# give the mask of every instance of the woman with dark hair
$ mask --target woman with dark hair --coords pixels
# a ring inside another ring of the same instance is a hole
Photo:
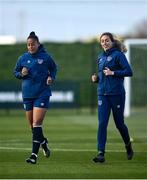
[[[99,122],[98,127],[98,132],[97,139],[98,141],[97,146],[98,154],[93,160],[95,163],[99,162],[101,163],[105,161],[105,148],[107,137],[107,128],[110,115],[112,109],[112,112],[115,124],[125,144],[125,146],[127,154],[127,159],[130,160],[133,158],[133,151],[127,126],[125,125],[124,120],[125,93],[124,84],[124,77],[128,77],[133,75],[131,68],[124,54],[126,50],[126,49],[122,43],[116,39],[114,37],[111,33],[107,32],[104,32],[100,37],[100,43],[103,50],[103,51],[98,57],[97,63],[98,65],[98,75],[94,74],[92,76],[92,82],[98,82],[98,118]]]
[[[24,108],[26,112],[26,118],[28,119],[30,127],[32,130],[32,151],[31,155],[26,161],[27,163],[36,164],[37,160],[37,157],[40,145],[42,146],[43,152],[46,157],[50,157],[50,150],[48,147],[48,142],[47,138],[44,137],[42,127],[43,121],[46,113],[49,106],[49,101],[51,94],[51,92],[50,85],[54,82],[56,75],[57,68],[55,63],[49,54],[45,51],[44,47],[40,44],[39,39],[36,35],[35,32],[31,32],[27,39],[27,46],[28,52],[27,52],[20,56],[17,62],[15,67],[14,72],[15,77],[22,80],[22,90],[23,102]]]

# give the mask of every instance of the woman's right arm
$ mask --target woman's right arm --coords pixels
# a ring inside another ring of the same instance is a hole
[[[94,83],[98,83],[99,82],[99,78],[98,74],[94,73],[91,77],[91,81]],[[99,64],[100,54],[97,59],[97,64]]]
[[[21,72],[22,68],[20,60],[20,57],[16,63],[14,70],[14,72],[13,72],[15,77],[19,79],[22,79],[23,77]]]
[[[19,79],[24,79],[28,74],[28,69],[27,68],[22,66],[21,63],[21,58],[19,58],[15,66],[14,71],[15,72],[13,72],[15,77]]]
[[[91,79],[93,83],[98,83],[99,79],[97,75],[96,74],[95,72],[91,77]]]

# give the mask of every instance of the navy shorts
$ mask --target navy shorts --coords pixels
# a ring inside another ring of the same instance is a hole
[[[33,107],[46,108],[50,107],[49,106],[49,101],[50,97],[48,96],[44,96],[46,97],[32,98],[23,98],[23,100],[24,110],[28,111],[33,110]]]

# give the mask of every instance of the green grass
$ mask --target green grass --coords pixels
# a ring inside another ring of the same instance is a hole
[[[92,158],[96,155],[97,116],[97,114],[91,115],[88,111],[82,112],[63,111],[51,110],[48,112],[44,122],[44,133],[48,138],[50,147],[52,151],[51,157],[48,159],[43,156],[40,149],[38,163],[35,165],[26,164],[25,159],[30,155],[31,149],[31,132],[25,119],[25,117],[22,112],[12,112],[8,115],[1,113],[0,120],[0,178],[26,179],[45,179],[43,178],[52,179],[57,179],[61,178],[68,179],[75,178],[80,179],[84,179],[88,178],[95,179],[103,178],[107,179],[124,178],[128,179],[131,178],[147,178],[147,120],[146,122],[147,112],[144,108],[140,110],[135,109],[131,117],[126,119],[126,123],[129,127],[130,133],[134,140],[133,146],[135,153],[134,159],[131,161],[127,161],[124,145],[120,136],[114,125],[112,118],[110,120],[108,130],[108,136],[106,152],[106,162],[103,164],[96,164],[92,162]]]

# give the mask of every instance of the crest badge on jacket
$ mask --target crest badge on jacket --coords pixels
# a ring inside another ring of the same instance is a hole
[[[43,63],[43,59],[36,59],[38,60],[38,64],[42,64]]]

